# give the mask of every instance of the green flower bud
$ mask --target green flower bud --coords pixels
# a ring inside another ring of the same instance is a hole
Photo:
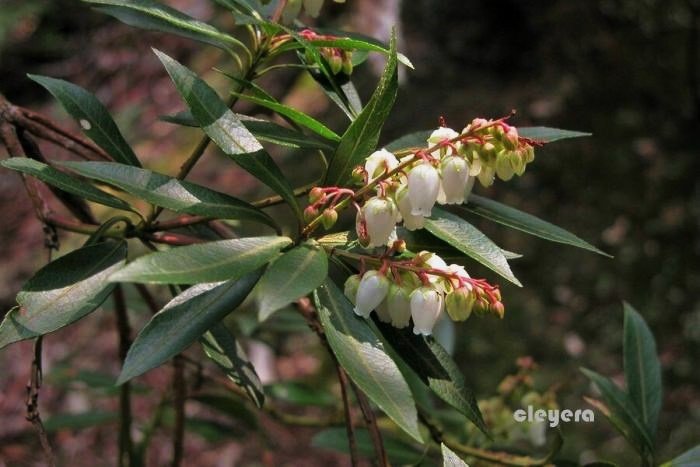
[[[329,49],[330,53],[326,57],[331,69],[332,73],[335,75],[342,71],[343,67],[343,61],[341,55],[337,49]]]
[[[479,157],[485,165],[492,165],[496,162],[497,156],[497,150],[494,144],[487,142],[481,148],[479,152]]]
[[[453,321],[466,321],[470,316],[476,300],[475,296],[465,287],[461,287],[448,294],[447,295],[445,300],[446,310],[448,314]]]
[[[323,211],[322,220],[321,220],[323,227],[327,230],[333,227],[336,222],[338,218],[338,212],[334,209],[328,208]]]
[[[344,294],[353,305],[355,304],[357,292],[359,285],[361,279],[359,274],[357,274],[349,277],[346,281],[344,285]]]
[[[304,209],[303,216],[305,222],[308,223],[312,222],[319,215],[319,211],[312,205],[311,205]]]
[[[502,180],[507,181],[513,177],[514,173],[513,167],[510,160],[510,152],[502,151],[498,156],[496,164],[496,173],[498,177]]]
[[[413,288],[401,287],[395,284],[392,284],[389,289],[389,293],[386,299],[388,315],[393,326],[397,328],[403,328],[409,325],[411,315],[410,302],[409,298]]]
[[[482,166],[481,170],[477,176],[482,186],[487,187],[493,185],[494,181],[495,169],[490,166]]]
[[[324,192],[322,188],[318,187],[314,187],[309,193],[309,202],[313,204],[320,200],[324,195]]]
[[[348,76],[352,74],[354,66],[352,60],[352,51],[343,51],[342,56],[343,54],[342,63],[342,72]]]
[[[512,168],[515,173],[520,176],[524,173],[526,164],[525,161],[525,151],[519,150],[518,151],[514,151],[509,154],[509,160]]]

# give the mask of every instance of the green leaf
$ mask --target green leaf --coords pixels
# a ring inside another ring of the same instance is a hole
[[[63,80],[42,76],[28,74],[29,78],[46,88],[61,104],[72,117],[77,120],[84,133],[118,162],[138,167],[142,166],[133,151],[120,132],[117,126],[102,103],[91,93],[76,85]]]
[[[264,393],[262,385],[254,367],[250,362],[244,350],[223,323],[217,323],[202,337],[201,342],[206,355],[216,363],[234,383],[244,389],[253,403],[259,408],[264,405]]]
[[[407,134],[387,144],[385,147],[388,151],[396,151],[409,148],[423,148],[427,147],[427,140],[432,132],[432,130],[425,130],[423,131],[419,131]]]
[[[398,83],[396,43],[395,32],[393,30],[390,49],[390,55],[380,81],[369,102],[343,135],[336,151],[331,160],[325,179],[324,186],[341,186],[347,182],[354,167],[362,163],[367,156],[376,148],[382,127],[392,107],[397,93]]]
[[[524,212],[493,200],[472,194],[469,198],[466,210],[485,218],[535,236],[548,240],[577,247],[609,257],[611,256],[571,233],[557,226]]]
[[[471,224],[456,216],[439,208],[433,208],[433,216],[426,220],[425,228],[434,235],[459,250],[518,286],[522,286],[518,279],[514,276],[501,249]]]
[[[641,315],[629,303],[624,303],[624,367],[627,390],[632,402],[639,412],[646,427],[649,438],[653,440],[655,436],[662,399],[662,385],[660,363],[657,355],[654,337]]]
[[[298,124],[331,141],[340,141],[341,137],[322,123],[308,115],[291,107],[275,101],[250,95],[240,94],[234,94],[239,97],[255,104],[269,109],[288,118]]]
[[[327,281],[313,293],[315,302],[328,342],[339,362],[356,385],[402,429],[417,441],[422,442],[415,405],[409,388],[400,371],[392,359],[386,354],[382,344],[365,321],[354,314],[352,307],[342,292],[331,281]]]
[[[435,339],[431,337],[416,336],[409,328],[399,329],[385,323],[375,320],[376,325],[384,337],[391,345],[402,359],[437,396],[464,415],[481,430],[485,433],[488,431],[474,395],[471,389],[467,387],[464,378],[456,364],[449,355]]]
[[[119,385],[160,365],[187,348],[241,304],[253,288],[260,277],[262,271],[256,270],[237,280],[233,280],[220,284],[201,284],[188,289],[173,299],[149,321],[137,336],[129,350],[117,383]]]
[[[45,420],[43,424],[44,428],[47,432],[52,433],[61,430],[69,429],[74,430],[83,430],[95,426],[110,424],[118,421],[118,414],[115,412],[93,411],[73,414],[60,414],[54,415]]]
[[[700,465],[700,445],[697,445],[684,453],[669,461],[661,465],[661,467],[695,467]]]
[[[328,274],[328,260],[324,249],[311,242],[307,242],[285,253],[274,261],[270,265],[260,281],[258,288],[258,317],[259,321],[264,321],[274,312],[288,304],[308,294],[318,287],[326,278]]]
[[[558,129],[546,127],[519,127],[517,128],[519,136],[528,138],[541,143],[548,143],[560,140],[572,138],[591,136],[591,133]]]
[[[331,407],[336,405],[338,401],[336,396],[317,386],[315,387],[300,382],[290,381],[283,381],[265,386],[266,392],[275,399],[302,406],[320,406]]]
[[[611,380],[591,370],[582,367],[581,370],[595,385],[601,393],[602,400],[607,406],[607,412],[603,411],[604,414],[611,422],[628,440],[635,450],[643,456],[647,450],[653,450],[653,443],[649,436],[639,413],[627,394],[621,389]],[[597,407],[601,410],[605,407]]]
[[[253,135],[218,96],[216,92],[190,70],[162,52],[154,49],[154,51],[163,64],[197,123],[219,148],[239,165],[279,194],[294,210],[298,218],[301,218],[301,213],[291,185],[272,159]]]
[[[0,162],[3,167],[30,175],[52,186],[85,199],[91,201],[107,206],[122,210],[135,212],[134,208],[124,201],[110,194],[100,190],[88,183],[70,176],[46,164],[27,158],[10,158]]]
[[[208,24],[197,20],[175,9],[150,0],[82,0],[88,3],[96,5],[98,10],[114,17],[128,25],[139,28],[174,34],[218,47],[227,50],[233,45],[239,43],[236,39],[220,31]]]
[[[211,190],[202,186],[147,170],[109,162],[60,162],[60,164],[85,177],[98,180],[121,189],[135,196],[151,203],[177,212],[216,218],[249,220],[263,223],[277,229],[275,221],[265,213],[246,202],[225,194]]]
[[[424,457],[423,451],[408,443],[387,433],[382,433],[382,439],[385,451],[391,465],[420,465]],[[325,429],[314,436],[311,443],[313,447],[349,454],[349,449],[347,432],[345,428],[337,427]],[[365,428],[355,429],[356,441],[358,452],[362,457],[370,459],[376,459],[374,448],[370,434]]]
[[[441,444],[441,450],[443,458],[443,467],[469,467],[458,455],[448,448],[445,444]]]
[[[115,285],[108,280],[113,273],[124,265],[127,250],[125,241],[118,242],[106,242],[84,247],[67,254],[53,261],[42,268],[27,282],[17,296],[19,307],[9,311],[0,325],[0,348],[21,340],[32,338],[52,332],[76,321],[98,308],[110,294]]]
[[[111,277],[112,282],[130,282],[176,284],[193,284],[237,279],[259,268],[276,256],[281,249],[291,244],[292,240],[286,237],[266,236],[223,240],[179,247],[142,256],[134,260]]]

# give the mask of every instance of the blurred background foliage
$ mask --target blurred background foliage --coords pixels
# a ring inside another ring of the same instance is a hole
[[[700,359],[700,51],[700,2],[692,0],[488,1],[357,1],[325,9],[318,26],[348,26],[366,33],[387,37],[389,25],[399,21],[403,50],[417,69],[405,71],[397,102],[382,137],[385,142],[412,131],[435,127],[441,115],[457,130],[474,116],[499,117],[517,108],[514,125],[543,125],[592,132],[593,137],[563,142],[539,150],[536,161],[522,178],[477,191],[560,225],[614,255],[614,260],[543,241],[474,219],[502,247],[525,255],[512,263],[525,288],[503,285],[506,319],[474,319],[456,327],[455,354],[480,398],[488,398],[505,375],[514,372],[516,357],[530,355],[540,366],[535,378],[540,389],[556,386],[560,407],[584,408],[581,396],[591,390],[577,368],[583,365],[612,376],[621,374],[622,300],[630,301],[646,317],[657,340],[663,368],[665,395],[660,427],[660,459],[666,459],[697,443],[700,430],[700,377],[695,367]],[[39,73],[68,79],[94,91],[115,114],[125,134],[153,169],[173,172],[191,148],[196,130],[180,130],[158,121],[156,116],[182,108],[149,46],[155,45],[203,73],[221,62],[220,52],[175,38],[133,30],[72,0],[1,0],[0,5],[0,89],[12,102],[64,118],[45,92],[27,80],[25,73]],[[14,173],[0,172],[0,206],[6,218],[0,230],[2,263],[0,301],[4,312],[12,305],[19,285],[46,257],[41,251],[42,235]],[[635,457],[601,417],[593,424],[565,425],[565,454],[572,459],[602,458],[624,462]],[[266,78],[265,85],[278,96],[342,130],[344,117],[327,105],[306,78],[284,72]],[[219,158],[211,156],[193,176],[227,189],[248,193],[254,183]],[[204,0],[176,0],[169,3],[222,28],[233,26],[232,18]],[[2,354],[4,392],[23,384],[30,361],[11,362]],[[301,184],[313,178],[306,168],[306,153],[287,155],[283,163],[286,173],[298,172]],[[370,65],[355,72],[362,96],[368,95],[376,78]],[[0,398],[0,412],[21,418],[22,407],[11,407],[21,396]],[[304,360],[292,347],[304,345],[293,339],[275,347]],[[206,74],[214,84],[223,84],[220,74]],[[492,276],[476,267],[473,275]],[[242,111],[262,111],[241,105]]]

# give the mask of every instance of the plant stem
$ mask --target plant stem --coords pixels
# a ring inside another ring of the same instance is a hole
[[[34,345],[34,354],[31,365],[30,379],[27,385],[26,414],[27,421],[30,421],[37,431],[47,465],[54,467],[56,464],[55,457],[41,418],[38,404],[39,390],[41,386],[43,377],[42,370],[42,352],[43,336],[38,336]]]
[[[354,391],[362,412],[371,437],[377,459],[377,464],[382,467],[389,467],[389,465],[380,430],[377,423],[376,417],[372,409],[366,396],[359,387],[353,383],[352,387]]]
[[[345,421],[352,466],[354,467],[359,465],[359,458],[354,428],[350,406],[350,401],[348,395],[349,380],[344,370],[340,365],[336,365],[337,374],[340,386],[344,409]]]
[[[131,410],[131,386],[129,381],[120,386],[120,404],[119,437],[118,442],[119,450],[118,465],[122,467],[135,465],[135,460],[132,440],[131,435],[132,415]],[[121,361],[125,360],[131,342],[130,335],[130,327],[125,298],[123,289],[121,285],[117,285],[114,290],[114,300],[119,342],[119,357]]]

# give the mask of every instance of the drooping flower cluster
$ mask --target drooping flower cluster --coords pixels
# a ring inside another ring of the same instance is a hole
[[[444,260],[435,254],[424,251],[409,260],[384,260],[381,268],[352,276],[345,282],[345,294],[353,304],[355,313],[367,319],[375,309],[378,319],[399,328],[405,328],[412,320],[414,334],[430,335],[437,320],[445,311],[453,321],[464,321],[470,316],[473,310],[480,312],[491,312],[503,318],[504,309],[498,288],[490,285],[483,280],[470,278],[462,266],[454,264],[447,265]]]
[[[376,187],[376,195],[368,199],[358,212],[356,225],[359,239],[364,246],[373,247],[389,244],[394,240],[394,225],[401,222],[407,230],[423,229],[426,218],[431,216],[434,204],[462,204],[467,200],[476,178],[485,186],[492,184],[495,175],[506,181],[515,174],[522,175],[526,165],[534,159],[534,150],[530,140],[519,137],[517,129],[501,120],[475,119],[460,133],[444,126],[434,131],[427,140],[428,148],[419,150],[400,159],[394,154],[384,149],[375,152],[366,159],[364,166],[357,168],[354,174],[358,181],[364,185],[370,184],[381,178]]]

